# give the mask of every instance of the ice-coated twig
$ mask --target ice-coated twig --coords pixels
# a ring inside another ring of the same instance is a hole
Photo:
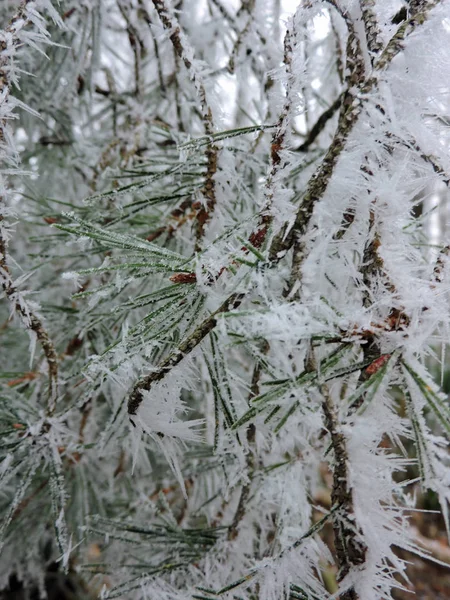
[[[197,347],[202,341],[217,325],[217,319],[222,313],[230,311],[238,307],[242,300],[243,295],[238,293],[233,293],[208,317],[179,345],[177,349],[161,362],[157,369],[141,379],[136,383],[128,399],[128,415],[135,415],[143,399],[142,392],[150,390],[152,384],[161,380],[177,365],[182,361],[184,357]]]
[[[299,147],[296,148],[295,151],[300,152],[308,152],[311,146],[323,130],[328,122],[336,113],[340,107],[342,102],[342,93],[320,116],[315,123],[311,128],[306,138]]]
[[[48,367],[49,386],[48,403],[48,412],[50,416],[54,412],[58,395],[58,359],[54,345],[42,321],[32,309],[15,285],[7,263],[8,241],[5,216],[9,213],[6,204],[6,186],[3,180],[0,191],[0,276],[2,288],[14,310],[20,317],[25,327],[34,333],[43,350]],[[8,121],[14,108],[11,94],[14,56],[21,42],[20,32],[32,23],[31,13],[34,3],[30,0],[24,0],[8,25],[0,41],[0,157],[3,162],[16,161],[15,150],[9,143],[8,126]],[[5,177],[0,173],[1,178]]]
[[[291,288],[300,276],[301,266],[305,257],[303,238],[306,232],[316,204],[325,194],[339,158],[346,147],[348,139],[362,113],[362,103],[378,85],[380,75],[389,65],[395,56],[402,51],[404,39],[427,20],[430,10],[438,4],[438,0],[431,0],[427,2],[422,2],[420,11],[414,9],[412,16],[400,26],[383,51],[374,66],[374,70],[367,79],[364,70],[364,60],[359,40],[349,18],[345,18],[349,31],[347,45],[347,63],[350,69],[346,79],[347,85],[340,111],[338,126],[331,143],[321,163],[307,184],[306,190],[297,213],[296,219],[292,230],[288,233],[284,230],[275,238],[270,249],[270,258],[275,259],[280,253],[284,255],[291,247],[295,245],[293,260]],[[330,4],[336,7],[334,0]],[[340,14],[344,16],[342,12],[338,10]]]
[[[366,34],[367,45],[370,55],[372,65],[383,48],[383,45],[379,28],[374,10],[375,6],[375,0],[360,0],[360,4],[364,26]]]
[[[165,30],[169,33],[169,38],[176,54],[186,68],[193,82],[199,97],[203,122],[206,135],[210,136],[214,135],[214,126],[212,110],[208,102],[206,90],[203,80],[195,68],[185,45],[186,43],[180,26],[175,17],[167,7],[164,0],[153,0],[154,5]],[[206,206],[202,206],[197,213],[197,249],[199,249],[199,243],[204,234],[205,226],[212,216],[216,203],[215,175],[217,171],[218,146],[212,142],[207,145],[205,153],[207,161],[205,181],[202,192],[206,199]]]

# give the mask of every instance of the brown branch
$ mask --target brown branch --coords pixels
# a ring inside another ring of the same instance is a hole
[[[331,29],[333,33],[335,40],[336,64],[336,69],[339,80],[341,84],[344,82],[344,73],[343,54],[339,34],[336,28],[335,19],[335,14],[331,12],[330,19]]]
[[[163,94],[167,93],[166,92],[166,86],[164,81],[161,58],[159,51],[159,47],[155,36],[152,31],[152,20],[143,0],[138,0],[139,6],[139,12],[143,19],[149,27],[149,30],[152,32],[153,48],[156,61],[160,89]]]
[[[174,16],[168,10],[165,4],[164,0],[153,0],[153,3],[165,30],[169,32],[169,38],[172,43],[175,53],[184,64],[195,86],[200,100],[203,123],[206,135],[212,136],[214,133],[214,128],[212,112],[207,100],[206,90],[203,82],[196,72],[185,51],[183,44],[181,29]],[[199,243],[204,234],[205,227],[210,218],[216,204],[215,175],[217,171],[217,165],[218,147],[211,140],[206,149],[205,154],[207,161],[205,183],[202,192],[206,199],[206,206],[201,207],[197,214],[197,250],[199,250]]]
[[[348,30],[346,57],[348,73],[346,79],[347,89],[344,93],[339,116],[338,126],[332,142],[321,164],[309,181],[306,192],[296,216],[294,225],[290,233],[285,240],[286,230],[282,231],[274,240],[269,255],[273,259],[282,252],[294,245],[291,273],[288,289],[290,293],[301,279],[301,268],[305,255],[305,247],[303,238],[306,233],[315,205],[323,196],[330,181],[339,157],[344,149],[348,138],[358,120],[361,113],[361,103],[358,97],[365,81],[365,65],[360,43],[352,22],[349,17],[342,12],[334,1],[328,0],[345,20]]]
[[[362,13],[362,18],[365,30],[368,49],[371,55],[371,63],[373,64],[375,59],[379,55],[383,48],[382,40],[375,13],[374,14],[375,0],[360,0],[360,5]]]
[[[403,49],[403,43],[408,36],[415,31],[417,27],[424,24],[428,18],[430,11],[439,4],[440,0],[419,0],[410,2],[409,9],[410,18],[403,22],[399,27],[394,35],[388,43],[374,66],[377,71],[382,71],[392,62],[393,58],[399,54]]]
[[[7,262],[7,240],[3,226],[5,221],[6,198],[0,195],[0,278],[3,291],[26,328],[34,332],[43,350],[48,367],[49,386],[48,401],[48,414],[52,415],[55,409],[58,392],[58,364],[57,355],[53,344],[41,320],[30,308],[21,297],[11,277]],[[24,0],[7,27],[6,32],[12,37],[9,46],[4,38],[0,43],[0,95],[4,97],[2,102],[4,106],[10,101],[12,83],[8,67],[10,60],[11,52],[17,49],[21,42],[18,32],[32,23],[27,13],[27,7],[31,0]],[[5,118],[0,123],[0,149],[5,156],[8,149],[6,131],[7,123]]]
[[[322,113],[314,125],[310,130],[305,140],[295,151],[300,152],[307,152],[311,146],[323,130],[328,121],[332,118],[341,105],[343,95],[341,94],[334,102],[331,106]]]
[[[287,234],[286,228],[279,233],[273,241],[269,252],[269,259],[274,260],[284,255],[294,245],[293,270],[290,283],[290,290],[300,277],[301,268],[305,255],[305,250],[303,238],[306,233],[315,205],[325,194],[339,158],[345,148],[350,134],[362,114],[362,103],[377,86],[379,81],[379,73],[386,69],[397,54],[401,52],[404,40],[419,26],[425,22],[431,9],[438,4],[438,0],[429,0],[421,12],[415,12],[411,18],[401,25],[380,56],[374,67],[374,72],[368,80],[364,76],[364,63],[359,41],[349,18],[339,12],[345,18],[349,33],[347,44],[347,61],[349,69],[349,74],[346,79],[348,87],[344,94],[337,130],[325,156],[318,168],[309,181],[292,230]],[[336,6],[335,1],[330,1],[331,5]]]
[[[289,124],[289,118],[293,101],[292,92],[293,85],[292,58],[295,33],[294,29],[288,24],[284,40],[284,53],[283,60],[286,70],[287,77],[285,101],[277,122],[276,127],[271,139],[270,168],[269,174],[266,181],[265,200],[265,205],[261,213],[257,229],[248,237],[251,244],[258,248],[262,245],[266,237],[273,218],[269,213],[275,191],[274,189],[277,177],[286,165],[282,161],[282,153],[286,146],[286,136]]]
[[[436,157],[430,154],[426,154],[415,140],[412,140],[411,144],[403,140],[399,139],[402,144],[407,147],[412,147],[419,155],[422,160],[427,163],[431,166],[435,174],[439,176],[444,184],[449,188],[450,182],[450,176],[441,165]]]
[[[12,520],[17,519],[33,500],[39,495],[41,491],[45,489],[49,482],[49,479],[44,479],[34,491],[28,496],[21,501],[14,511],[12,515]]]
[[[435,284],[439,284],[443,282],[444,276],[444,268],[450,253],[450,245],[445,245],[440,251],[435,264],[433,271],[433,277]],[[432,287],[436,287],[433,284]]]
[[[136,97],[140,99],[142,95],[141,82],[141,64],[146,55],[146,47],[138,32],[137,28],[132,24],[129,13],[130,6],[127,7],[123,5],[123,0],[117,0],[117,5],[120,12],[126,23],[126,28],[131,49],[133,53],[134,57],[135,90]]]
[[[238,35],[229,58],[227,69],[230,73],[235,73],[236,59],[238,57],[239,51],[249,30],[253,26],[258,37],[263,47],[267,44],[266,39],[262,36],[257,27],[255,29],[255,18],[252,12],[255,7],[253,1],[252,4],[245,7],[245,9],[249,16],[247,22],[242,30],[238,32]],[[237,25],[236,19],[234,20],[235,27]],[[240,8],[240,13],[243,7]],[[253,55],[251,59],[254,59]]]
[[[339,422],[338,411],[334,403],[327,385],[323,383],[318,386],[323,397],[322,406],[325,425],[330,436],[334,457],[334,463],[332,467],[333,477],[333,483],[331,496],[333,507],[339,507],[333,516],[333,526],[335,538],[335,544],[339,570],[337,579],[340,583],[353,568],[365,563],[367,550],[355,520],[352,490],[350,486],[348,467],[348,453],[345,435]],[[351,588],[339,596],[339,600],[359,600],[354,588]],[[314,351],[311,346],[310,353],[309,366],[312,370],[317,371],[317,365]]]
[[[227,8],[218,0],[209,0],[210,4],[214,5],[218,10],[221,15],[231,24],[234,25],[236,24],[235,17],[229,13]],[[210,12],[212,15],[212,12],[210,8]]]
[[[238,535],[238,528],[240,523],[245,515],[251,488],[255,466],[255,456],[254,449],[256,433],[255,425],[252,422],[247,429],[247,439],[249,446],[249,450],[246,459],[246,463],[248,474],[248,481],[242,487],[238,503],[233,519],[232,523],[228,531],[227,537],[228,541],[235,540]],[[248,399],[249,404],[253,398],[259,395],[260,383],[260,379],[262,371],[261,364],[257,362],[253,371],[251,385]],[[269,344],[265,342],[262,351],[265,355],[269,349]]]
[[[195,329],[193,333],[180,344],[176,350],[172,353],[158,365],[157,369],[141,379],[136,383],[128,399],[128,415],[135,415],[143,399],[142,392],[150,390],[152,384],[162,380],[170,371],[182,361],[184,357],[195,349],[202,341],[217,325],[217,317],[221,314],[237,308],[240,304],[243,298],[243,294],[233,293],[223,302],[221,306],[208,317]]]
[[[242,487],[238,503],[231,526],[229,528],[227,536],[227,541],[234,541],[238,536],[238,528],[240,523],[245,515],[252,484],[255,459],[254,454],[252,449],[249,449],[246,459],[246,464],[248,472],[248,480]],[[254,445],[256,429],[252,423],[247,429],[247,439],[251,447]]]

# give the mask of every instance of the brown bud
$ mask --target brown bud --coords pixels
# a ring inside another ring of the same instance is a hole
[[[197,281],[196,274],[194,273],[178,273],[173,275],[168,279],[174,283],[189,284],[194,283]]]

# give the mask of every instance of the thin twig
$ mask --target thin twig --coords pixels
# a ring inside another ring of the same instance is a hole
[[[238,535],[238,527],[245,515],[252,484],[255,465],[255,453],[254,449],[256,434],[256,426],[252,423],[248,426],[246,435],[249,446],[249,451],[246,458],[247,473],[248,481],[242,487],[238,503],[233,520],[228,532],[227,539],[230,541],[236,539]],[[260,379],[262,372],[261,364],[258,361],[253,371],[249,397],[249,402],[259,395],[260,383]],[[266,341],[261,352],[267,353],[269,349],[269,345]]]
[[[347,140],[361,113],[361,104],[358,95],[365,81],[365,64],[360,42],[352,21],[346,14],[342,12],[334,0],[328,0],[345,20],[348,31],[346,65],[347,74],[346,79],[347,89],[344,93],[340,110],[338,127],[331,144],[321,164],[309,181],[306,192],[296,216],[295,222],[289,236],[285,235],[287,231],[282,231],[274,241],[270,250],[270,256],[273,257],[294,245],[290,280],[288,288],[289,294],[294,288],[298,290],[298,283],[301,277],[301,268],[305,255],[304,237],[316,204],[323,196],[328,186],[339,158],[346,145]]]
[[[303,238],[306,232],[316,204],[325,194],[339,158],[346,147],[349,136],[357,123],[362,113],[362,103],[377,86],[379,81],[379,74],[389,66],[394,57],[402,51],[404,41],[415,29],[426,21],[430,10],[438,4],[438,0],[431,0],[425,3],[422,12],[414,13],[412,17],[402,24],[387,45],[374,66],[374,70],[369,79],[364,78],[364,62],[358,38],[353,30],[350,30],[347,45],[347,59],[349,68],[349,74],[346,79],[348,87],[344,94],[337,130],[323,160],[307,184],[306,191],[301,204],[298,210],[294,226],[288,235],[285,227],[273,240],[269,253],[271,259],[276,260],[278,256],[283,256],[294,245],[294,259],[293,280],[297,280],[300,275],[301,268],[304,258],[304,245]],[[346,25],[351,27],[351,21],[346,17]],[[291,280],[291,288],[295,284]]]
[[[135,85],[135,94],[138,99],[142,99],[142,87],[141,64],[146,55],[146,50],[145,45],[139,34],[137,29],[131,21],[129,10],[132,8],[129,6],[125,6],[123,0],[117,0],[117,4],[121,14],[126,23],[126,28],[131,49],[134,55]]]
[[[307,152],[320,134],[323,130],[328,121],[332,118],[341,105],[343,96],[341,93],[338,97],[329,108],[322,113],[308,133],[306,139],[295,151],[300,152]]]
[[[0,194],[0,278],[3,291],[26,328],[34,332],[43,350],[48,366],[49,387],[48,400],[48,414],[53,415],[58,395],[58,359],[54,346],[41,320],[31,309],[15,285],[11,276],[7,262],[7,252],[8,248],[7,233],[4,225],[7,212],[6,197]],[[27,8],[32,0],[24,0],[15,15],[11,20],[5,32],[11,37],[9,43],[6,42],[7,37],[0,41],[0,91],[1,105],[5,108],[10,101],[12,84],[10,65],[11,57],[21,42],[19,35],[20,31],[32,23],[31,18],[28,13]],[[8,148],[7,119],[3,117],[0,121],[0,149],[3,159],[7,157]]]
[[[195,349],[210,332],[214,329],[217,324],[217,317],[221,314],[237,308],[240,304],[244,294],[233,293],[227,300],[198,326],[191,335],[182,342],[175,351],[162,361],[155,371],[139,380],[135,385],[128,399],[128,415],[135,415],[143,399],[142,392],[150,390],[152,384],[161,380],[177,365],[182,361],[184,357]]]
[[[367,46],[370,53],[371,62],[372,64],[383,49],[383,45],[379,28],[374,10],[375,4],[375,0],[360,0],[360,4],[362,13],[362,17],[366,34]]]
[[[153,3],[164,28],[169,32],[169,36],[176,54],[183,62],[195,86],[200,102],[203,122],[206,135],[214,135],[214,126],[212,112],[211,108],[208,102],[205,86],[201,78],[194,68],[191,61],[188,57],[184,44],[183,35],[180,27],[174,15],[170,13],[165,4],[164,0],[153,0]],[[205,153],[207,164],[205,178],[205,182],[202,191],[206,199],[206,206],[202,206],[197,213],[197,250],[199,250],[199,243],[204,234],[205,227],[211,216],[216,204],[215,175],[217,171],[217,167],[218,147],[212,142],[207,145]]]
[[[348,453],[345,435],[340,424],[337,410],[328,387],[325,383],[320,383],[319,388],[323,399],[322,406],[325,424],[330,436],[334,457],[333,472],[332,505],[340,508],[333,516],[333,526],[335,537],[335,543],[339,569],[338,576],[338,581],[342,581],[352,568],[364,564],[367,548],[361,538],[357,525],[354,520],[354,512],[353,499],[348,470]],[[339,596],[339,600],[357,600],[358,596],[352,587]],[[311,346],[309,360],[311,368],[316,371],[317,366],[313,348]]]

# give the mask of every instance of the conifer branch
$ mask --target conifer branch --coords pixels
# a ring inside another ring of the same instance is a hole
[[[295,220],[294,225],[288,236],[284,230],[274,241],[270,250],[270,258],[274,257],[294,246],[290,280],[288,289],[292,291],[301,279],[301,268],[304,259],[305,249],[303,237],[306,233],[316,203],[323,197],[332,176],[339,157],[346,146],[347,140],[358,120],[361,113],[361,102],[358,97],[365,81],[365,64],[360,42],[352,21],[347,15],[341,11],[338,5],[334,0],[330,0],[330,4],[335,7],[344,19],[348,29],[348,34],[346,54],[347,70],[346,80],[347,88],[343,96],[336,133],[321,164],[309,181]]]
[[[339,158],[346,147],[349,136],[362,114],[362,104],[378,84],[378,73],[386,69],[394,58],[403,48],[403,42],[415,29],[426,21],[430,10],[438,4],[438,0],[430,0],[421,6],[420,13],[418,8],[409,20],[402,24],[381,54],[374,66],[375,74],[366,79],[364,75],[364,60],[359,40],[350,19],[338,10],[345,20],[349,30],[347,44],[347,61],[349,68],[349,73],[346,78],[347,86],[341,107],[337,129],[333,139],[324,158],[318,168],[309,181],[298,211],[294,225],[290,232],[283,230],[275,238],[270,249],[269,255],[272,260],[276,260],[277,256],[283,255],[295,244],[290,289],[292,289],[294,282],[299,280],[305,252],[303,237],[306,233],[315,205],[325,194]],[[337,6],[335,0],[329,0],[333,6]]]
[[[130,46],[134,56],[135,88],[136,97],[140,100],[142,100],[142,63],[145,59],[147,53],[146,50],[145,45],[137,29],[133,24],[129,12],[129,7],[124,4],[124,0],[117,0],[117,4],[121,14],[127,25],[127,32]]]
[[[316,141],[317,137],[321,134],[329,120],[333,117],[340,107],[342,102],[342,93],[320,116],[317,120],[313,126],[309,131],[304,142],[294,150],[300,152],[308,152],[312,144]]]
[[[374,68],[380,72],[387,68],[392,61],[403,49],[403,44],[407,37],[411,35],[416,29],[427,21],[432,9],[439,5],[440,0],[417,0],[409,3],[409,18],[401,24],[382,52],[379,58],[375,63]],[[374,82],[371,87],[376,83]]]
[[[214,133],[214,127],[212,110],[208,102],[206,90],[203,80],[194,68],[192,63],[185,48],[181,28],[174,15],[170,13],[163,0],[152,0],[164,28],[168,31],[175,53],[185,66],[195,86],[200,101],[202,117],[204,124],[205,134],[211,137]],[[197,213],[197,250],[199,250],[200,241],[204,234],[205,226],[210,219],[214,210],[216,203],[216,196],[215,177],[218,165],[217,164],[219,150],[217,145],[212,142],[207,145],[205,153],[207,161],[205,181],[202,192],[206,199],[206,206],[201,206]]]
[[[217,325],[217,318],[223,313],[236,309],[242,301],[243,295],[238,293],[234,293],[229,296],[225,302],[201,323],[178,347],[178,348],[159,364],[155,371],[139,380],[135,385],[128,399],[128,415],[135,415],[143,399],[142,392],[150,390],[153,383],[160,381],[170,373],[170,371],[182,361],[186,355],[193,351],[203,340]]]
[[[238,528],[245,515],[252,484],[255,467],[255,454],[256,450],[255,446],[256,432],[256,427],[252,422],[247,428],[246,435],[249,446],[249,450],[246,459],[248,481],[242,487],[238,503],[231,526],[228,532],[227,538],[229,541],[237,538],[238,534]],[[249,403],[259,395],[260,385],[260,381],[262,370],[260,363],[258,361],[253,370],[249,398]],[[269,345],[266,341],[262,350],[263,353],[267,353],[269,349]]]
[[[290,121],[289,122],[293,101],[292,95],[293,89],[293,81],[294,75],[292,71],[292,63],[296,32],[295,29],[294,19],[292,19],[287,28],[284,40],[284,47],[283,62],[286,70],[287,80],[285,101],[277,122],[276,127],[271,140],[270,165],[270,169],[265,188],[265,206],[263,210],[259,225],[259,231],[264,232],[264,238],[272,221],[272,217],[270,211],[273,199],[276,192],[279,176],[286,165],[282,160],[282,156],[283,152],[286,148],[286,138]]]
[[[345,435],[339,422],[337,411],[327,386],[323,383],[320,387],[323,399],[323,405],[324,421],[330,436],[334,455],[333,472],[332,505],[339,508],[333,518],[333,527],[335,535],[335,543],[339,568],[338,581],[342,581],[352,568],[360,566],[365,563],[367,548],[362,540],[362,536],[354,521],[354,511],[352,491],[349,480],[348,463],[348,456]],[[339,600],[359,600],[356,591],[352,588],[339,595]]]
[[[383,48],[383,44],[381,39],[381,35],[374,10],[375,6],[375,0],[360,0],[360,5],[362,13],[362,17],[365,29],[368,49],[371,55],[370,57],[372,65]]]
[[[288,82],[286,94],[286,99],[272,138],[271,149],[271,167],[266,186],[266,205],[260,218],[259,228],[249,236],[249,242],[257,249],[262,245],[267,234],[271,220],[271,216],[267,214],[274,194],[273,186],[280,170],[284,167],[281,157],[282,150],[284,149],[290,111],[292,103],[292,65],[293,37],[296,33],[288,27],[284,42],[284,61],[288,77]],[[237,296],[233,294],[224,304],[201,324],[188,339],[175,352],[165,359],[153,373],[136,383],[128,400],[128,413],[134,415],[142,401],[142,390],[149,390],[152,384],[164,378],[170,370],[180,362],[186,353],[194,349],[215,326],[217,322],[215,316],[230,309],[229,306],[238,307],[244,295]],[[182,45],[177,33],[172,45],[179,48],[182,56]]]
[[[332,505],[336,510],[333,515],[334,538],[336,549],[339,569],[338,574],[338,582],[342,581],[348,574],[352,568],[362,565],[366,559],[367,548],[362,540],[362,536],[354,517],[353,496],[349,478],[348,455],[345,433],[339,420],[338,411],[326,383],[322,382],[319,387],[323,400],[322,407],[324,418],[324,422],[330,436],[334,459],[332,466],[333,479],[332,494]],[[359,600],[356,591],[352,588],[339,595],[339,600]],[[312,371],[317,371],[317,363],[313,347],[310,346],[309,367]]]
[[[447,3],[442,3],[421,31],[419,27],[435,2],[409,0],[389,24],[380,19],[387,0],[301,2],[286,24],[280,16],[286,5],[277,0],[245,0],[235,7],[223,0],[207,0],[201,7],[185,0],[113,0],[111,12],[103,10],[103,0],[86,0],[81,8],[70,0],[60,0],[60,12],[47,0],[20,4],[31,14],[28,30],[16,33],[21,42],[9,55],[6,105],[0,99],[1,157],[10,158],[1,174],[22,181],[13,142],[20,145],[22,163],[35,173],[21,197],[23,235],[8,250],[10,207],[1,208],[0,272],[5,277],[3,314],[8,317],[8,301],[39,346],[41,372],[54,357],[57,381],[69,383],[51,419],[40,410],[48,379],[29,367],[25,333],[16,336],[7,319],[0,331],[5,358],[0,375],[0,480],[4,521],[0,528],[0,550],[6,578],[19,571],[44,580],[48,562],[87,564],[85,571],[107,573],[107,597],[156,598],[245,596],[261,600],[281,598],[320,600],[331,595],[342,600],[391,599],[406,563],[396,549],[414,551],[415,540],[408,525],[408,510],[417,504],[415,480],[437,493],[445,521],[450,524],[449,458],[450,408],[435,379],[447,380],[450,310],[447,300],[448,239],[428,240],[433,219],[419,218],[410,211],[430,182],[450,183],[442,148],[447,126],[444,93],[449,69],[445,57]],[[33,280],[51,301],[44,306],[65,352],[57,360],[34,304],[22,289],[27,273],[13,279],[13,250],[33,261]],[[212,119],[209,77],[238,91],[216,97],[230,124],[221,131]],[[42,117],[25,116],[14,130],[6,125],[30,103]],[[224,205],[208,211],[207,177]],[[218,147],[221,171],[208,175],[209,150]],[[200,232],[201,202],[213,221]],[[58,24],[70,17],[70,31],[59,34]],[[2,32],[0,40],[10,45],[15,33]],[[230,57],[236,59],[234,76],[226,72]],[[1,190],[2,200],[14,201],[14,193]],[[137,434],[130,438],[125,411]],[[44,43],[49,60],[42,61],[40,44]],[[55,23],[46,25],[41,6]],[[0,8],[6,24],[12,10]],[[19,75],[22,89],[12,96]],[[107,541],[96,551],[98,535]],[[150,467],[153,492],[147,491]],[[71,283],[79,289],[69,298]],[[125,548],[134,542],[133,556]]]
[[[3,291],[10,302],[14,310],[20,317],[25,327],[34,333],[42,348],[48,365],[49,388],[48,401],[48,412],[51,416],[55,410],[58,394],[58,358],[52,341],[40,318],[35,314],[13,282],[7,262],[8,242],[5,217],[8,213],[8,209],[6,205],[6,186],[3,182],[3,192],[0,192],[0,276]],[[8,156],[15,151],[9,146],[7,128],[8,104],[11,104],[11,90],[13,83],[11,78],[12,60],[17,49],[21,42],[19,35],[22,30],[30,25],[32,20],[28,7],[33,4],[30,0],[24,0],[16,14],[11,20],[5,31],[6,35],[0,42],[0,109],[2,113],[0,117],[0,145],[1,157],[4,163],[14,160],[14,156]]]
[[[243,2],[235,18],[228,17],[228,20],[233,23],[237,36],[236,40],[233,46],[228,63],[227,68],[230,73],[235,73],[236,61],[241,47],[244,42],[245,38],[252,27],[259,39],[263,48],[267,42],[261,34],[257,26],[257,22],[253,14],[255,8],[255,4],[254,0],[249,1],[251,2]],[[239,16],[245,11],[248,15],[248,19],[242,30],[239,30],[239,26],[238,22]],[[219,3],[217,0],[213,0],[214,4],[218,7]],[[254,58],[252,55],[252,62],[254,62]]]

